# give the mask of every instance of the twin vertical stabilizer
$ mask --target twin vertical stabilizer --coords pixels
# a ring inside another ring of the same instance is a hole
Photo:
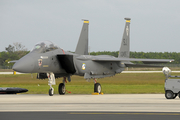
[[[130,54],[130,22],[131,18],[124,18],[126,21],[123,35],[120,48],[118,58],[129,58]],[[88,55],[88,31],[89,21],[87,20],[83,20],[84,22],[81,32],[78,43],[76,49],[75,54],[84,55]]]
[[[83,20],[84,22],[81,32],[78,43],[76,49],[75,54],[84,55],[88,55],[88,29],[89,21],[87,20]]]
[[[128,18],[125,18],[126,22],[123,35],[121,45],[119,52],[119,53],[118,57],[121,58],[129,58],[130,54],[130,20],[132,19]]]

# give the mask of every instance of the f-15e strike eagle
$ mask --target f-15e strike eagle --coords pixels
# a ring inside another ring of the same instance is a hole
[[[23,57],[14,64],[13,70],[24,73],[38,73],[37,76],[38,79],[42,79],[49,78],[48,85],[50,86],[49,93],[50,96],[53,96],[54,92],[52,85],[56,85],[55,78],[63,77],[63,82],[59,84],[58,91],[60,95],[64,95],[66,91],[65,86],[66,80],[71,81],[71,76],[74,75],[84,76],[84,79],[94,79],[94,93],[101,93],[101,87],[100,83],[97,83],[97,78],[101,78],[113,76],[123,71],[125,67],[154,67],[148,64],[165,63],[175,61],[172,59],[141,59],[129,58],[130,50],[130,38],[129,40],[130,32],[130,18],[125,18],[126,21],[124,31],[120,48],[118,57],[111,56],[107,55],[97,55],[99,56],[88,55],[88,30],[89,20],[82,20],[84,21],[82,29],[76,49],[75,53],[67,52],[55,45],[50,41],[46,41],[40,42],[36,44],[31,52]],[[130,61],[141,61],[145,64],[134,64]]]

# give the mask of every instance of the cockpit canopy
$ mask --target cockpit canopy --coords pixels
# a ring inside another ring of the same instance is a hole
[[[49,41],[44,41],[37,43],[34,47],[31,52],[34,52],[43,53],[47,52],[60,48],[58,47],[51,42]]]

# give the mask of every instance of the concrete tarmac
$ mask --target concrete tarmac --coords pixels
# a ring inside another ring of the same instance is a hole
[[[0,112],[22,112],[47,111],[59,111],[63,112],[68,111],[80,112],[81,111],[86,112],[84,111],[91,112],[99,111],[106,112],[180,112],[180,100],[178,97],[175,99],[169,100],[165,98],[164,94],[115,94],[93,95],[57,95],[51,96],[43,94],[39,95],[39,94],[34,95],[26,94],[20,94],[18,95],[0,95]]]
[[[0,118],[3,120],[179,120],[180,113],[144,113],[137,112],[139,113],[127,112],[58,112],[54,111],[56,112],[0,112]]]

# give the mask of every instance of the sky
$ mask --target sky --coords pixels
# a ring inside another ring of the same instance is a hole
[[[17,42],[22,44],[30,51],[36,43],[47,40],[51,41],[55,44],[67,51],[75,51],[83,23],[82,19],[89,19],[89,42],[90,52],[95,51],[119,51],[121,41],[125,24],[124,18],[127,17],[131,18],[130,31],[130,51],[143,52],[180,52],[180,14],[179,16],[180,8],[180,0],[169,1],[171,0],[0,0],[0,51],[5,51],[5,47],[9,45]]]

